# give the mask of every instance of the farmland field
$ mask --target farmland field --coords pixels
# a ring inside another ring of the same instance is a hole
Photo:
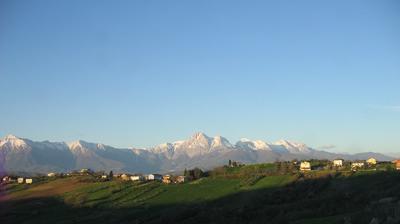
[[[265,176],[255,175],[240,176],[236,178],[216,177],[205,177],[188,183],[167,185],[157,182],[150,182],[138,183],[117,180],[102,182],[96,181],[90,177],[77,176],[45,181],[28,186],[13,184],[8,185],[2,197],[0,219],[1,223],[197,223],[201,222],[230,223],[282,223],[304,224],[310,223],[344,223],[344,219],[352,223],[365,223],[375,217],[391,217],[396,218],[398,214],[393,209],[397,207],[400,196],[400,175],[395,172],[368,172],[347,176],[338,174],[330,176],[321,171],[321,176],[316,177],[299,176],[298,174]],[[372,208],[374,212],[367,212]],[[380,204],[380,200],[386,202]]]

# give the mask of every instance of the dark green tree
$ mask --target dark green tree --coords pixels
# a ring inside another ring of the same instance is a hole
[[[204,173],[202,170],[196,167],[196,168],[193,169],[193,177],[194,179],[198,179],[202,177],[203,177]]]

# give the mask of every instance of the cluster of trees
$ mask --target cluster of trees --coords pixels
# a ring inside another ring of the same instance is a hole
[[[229,160],[228,163],[228,167],[238,167],[243,166],[245,165],[237,161]]]
[[[208,176],[208,174],[199,168],[195,167],[197,168],[187,170],[186,168],[184,171],[184,176],[189,178],[193,180],[199,179],[203,177]]]
[[[297,164],[299,163],[296,161],[276,161],[275,164],[275,168],[277,173],[280,174],[284,174],[297,172],[299,168]]]

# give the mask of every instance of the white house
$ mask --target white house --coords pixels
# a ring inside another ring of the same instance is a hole
[[[80,174],[83,175],[88,175],[93,173],[94,172],[90,169],[88,168],[84,168],[80,170]]]
[[[162,182],[166,184],[170,184],[172,182],[171,179],[171,175],[164,175],[162,179]]]
[[[351,169],[354,170],[364,167],[365,163],[364,165],[364,162],[353,162],[351,165]]]
[[[11,177],[5,176],[2,178],[3,183],[4,182],[8,182],[10,178]]]
[[[109,177],[107,175],[103,175],[102,174],[101,179],[107,179]]]
[[[301,162],[300,166],[300,170],[303,171],[309,171],[311,170],[311,166],[310,162],[306,161],[302,161],[304,162]]]
[[[121,177],[122,180],[126,181],[130,180],[130,177],[126,174],[122,174]]]
[[[370,158],[366,160],[366,163],[369,165],[376,165],[377,164],[377,160],[374,158]]]
[[[185,176],[179,176],[176,178],[176,182],[179,183],[183,183],[187,181],[187,177]]]
[[[391,162],[394,163],[396,168],[396,170],[400,170],[400,160],[395,160]]]
[[[20,184],[24,183],[24,179],[25,178],[21,177],[17,179],[18,184]]]
[[[131,181],[144,181],[145,179],[145,177],[141,175],[135,175],[130,177]]]
[[[25,180],[26,184],[32,184],[33,182],[33,180],[31,179],[27,179]]]
[[[343,165],[343,159],[336,159],[334,160],[333,161],[333,166],[338,167],[342,167]]]
[[[2,182],[7,183],[15,182],[16,180],[9,176],[5,176],[4,178],[3,176]]]
[[[48,173],[47,176],[50,177],[54,177],[56,174],[52,172],[53,173]]]
[[[162,175],[158,174],[150,174],[147,176],[147,180],[157,180],[162,181],[163,177]]]

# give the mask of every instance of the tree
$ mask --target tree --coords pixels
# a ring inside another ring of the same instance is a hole
[[[113,173],[112,169],[109,173],[109,179],[111,180],[113,177]]]
[[[195,169],[194,167],[193,173],[193,177],[194,179],[198,179],[204,176],[202,175],[204,174],[202,170],[196,167]]]
[[[293,162],[289,162],[288,167],[287,167],[289,172],[292,173],[295,171],[295,166]]]
[[[188,172],[186,168],[184,170],[184,174],[183,175],[187,177],[188,175],[189,177]]]
[[[280,172],[281,168],[281,162],[280,161],[276,161],[275,164],[276,172]]]
[[[232,161],[230,159],[228,162],[229,167],[233,166],[232,165]]]
[[[281,162],[280,171],[281,174],[286,174],[287,172],[287,167],[288,167],[286,162]]]

